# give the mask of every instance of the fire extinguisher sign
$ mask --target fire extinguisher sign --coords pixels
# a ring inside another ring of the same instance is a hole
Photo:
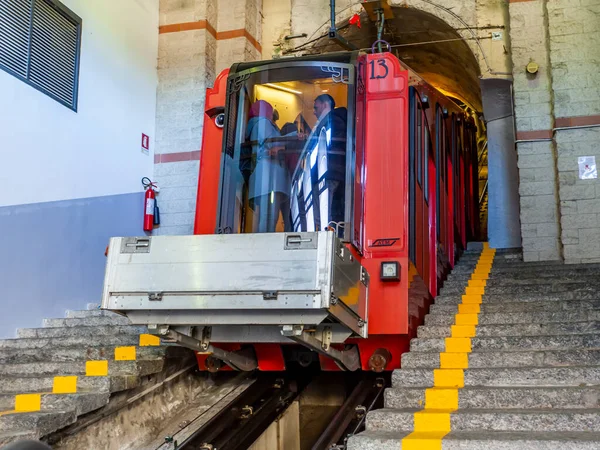
[[[141,147],[141,152],[148,156],[149,153],[149,136],[143,133],[142,132]]]

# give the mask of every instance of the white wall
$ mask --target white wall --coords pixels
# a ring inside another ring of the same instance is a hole
[[[142,190],[141,177],[153,175],[153,149],[156,105],[158,30],[158,0],[62,0],[64,4],[82,19],[78,111],[73,111],[0,69],[0,152],[2,159],[0,166],[0,206],[14,205],[138,192]],[[148,156],[141,153],[141,132],[150,135],[151,152]]]

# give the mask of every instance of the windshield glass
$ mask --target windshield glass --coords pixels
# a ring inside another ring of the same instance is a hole
[[[219,233],[291,232],[324,230],[330,227],[342,231],[345,214],[347,150],[350,137],[348,109],[353,73],[351,65],[328,63],[315,63],[308,65],[264,69],[240,74],[230,82],[222,173]]]

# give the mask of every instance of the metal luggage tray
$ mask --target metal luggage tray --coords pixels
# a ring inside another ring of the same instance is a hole
[[[308,233],[278,233],[112,238],[109,247],[102,303],[102,308],[124,313],[136,324],[186,326],[270,326],[295,325],[316,326],[324,322],[342,325],[357,336],[367,337],[367,311],[369,275],[340,240],[330,231]]]

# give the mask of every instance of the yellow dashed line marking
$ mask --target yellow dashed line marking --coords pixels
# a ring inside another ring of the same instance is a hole
[[[127,361],[136,360],[136,346],[124,346],[122,347],[115,347],[114,358],[117,361]]]
[[[15,396],[15,412],[33,412],[41,410],[41,394],[20,394]]]
[[[86,361],[86,376],[108,376],[108,361],[104,360],[97,361]]]
[[[160,344],[160,338],[157,336],[149,334],[141,334],[140,337],[139,342],[139,346],[143,347],[144,346],[159,346]]]
[[[52,393],[55,394],[71,394],[77,392],[77,376],[54,376],[53,388]]]
[[[402,440],[402,450],[442,450],[442,439],[451,431],[451,413],[457,410],[459,405],[459,389],[464,388],[464,369],[468,369],[468,358],[472,348],[471,338],[475,337],[480,307],[495,254],[494,250],[486,243],[473,273],[458,308],[454,323],[451,327],[451,336],[445,339],[445,351],[440,353],[440,368],[433,371],[434,379],[434,387],[425,390],[425,405],[424,409],[415,413],[414,418],[413,432]]]

